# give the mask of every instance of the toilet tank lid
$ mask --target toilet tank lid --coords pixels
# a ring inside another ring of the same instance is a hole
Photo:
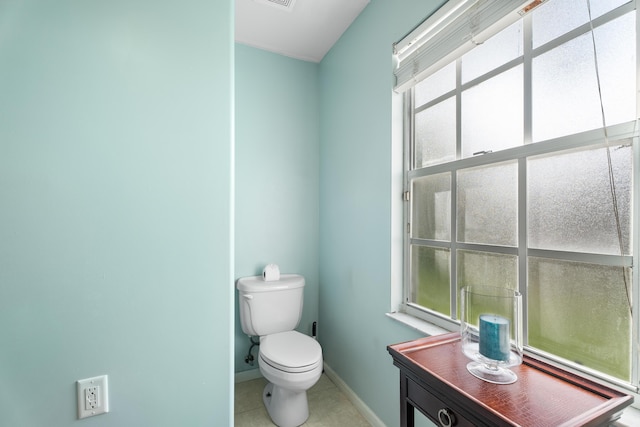
[[[303,276],[295,274],[282,274],[279,280],[271,281],[265,281],[262,276],[255,276],[239,278],[237,281],[237,289],[241,291],[252,292],[265,292],[277,290],[285,290],[303,287],[305,284],[305,280]]]

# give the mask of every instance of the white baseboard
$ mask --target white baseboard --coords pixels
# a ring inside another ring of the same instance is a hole
[[[369,423],[374,427],[387,427],[377,416],[335,372],[325,363],[324,365],[325,373],[331,380],[346,396]]]
[[[235,377],[234,382],[237,383],[248,381],[260,378],[262,377],[262,375],[259,369],[254,369],[245,371],[235,373]]]

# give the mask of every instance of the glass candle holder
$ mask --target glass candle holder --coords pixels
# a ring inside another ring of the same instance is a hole
[[[510,384],[517,381],[517,375],[508,368],[522,364],[523,346],[522,317],[522,295],[517,290],[487,286],[474,286],[464,287],[461,291],[460,307],[461,311],[461,331],[462,351],[471,361],[467,366],[467,370],[473,375],[485,381],[498,384]]]

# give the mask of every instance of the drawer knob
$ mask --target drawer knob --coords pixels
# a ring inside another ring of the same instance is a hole
[[[448,409],[444,408],[438,411],[437,416],[441,426],[444,427],[452,427],[456,423],[454,414]]]

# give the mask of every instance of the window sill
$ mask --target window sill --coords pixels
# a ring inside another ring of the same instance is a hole
[[[435,325],[431,323],[421,319],[415,317],[405,313],[397,312],[386,313],[387,316],[405,325],[410,327],[415,330],[428,336],[432,336],[446,333],[450,332],[450,331]]]
[[[623,413],[620,419],[615,422],[611,424],[611,427],[623,427],[640,426],[640,410],[637,408],[631,406],[626,408]]]

